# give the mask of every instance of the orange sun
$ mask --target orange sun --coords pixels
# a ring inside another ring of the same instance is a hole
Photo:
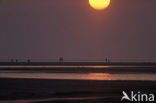
[[[110,0],[89,0],[89,3],[91,7],[97,10],[102,10],[108,7],[110,3]]]

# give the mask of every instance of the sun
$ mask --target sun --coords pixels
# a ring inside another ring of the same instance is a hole
[[[102,10],[108,7],[110,3],[110,0],[89,0],[89,3],[91,7],[97,10]]]

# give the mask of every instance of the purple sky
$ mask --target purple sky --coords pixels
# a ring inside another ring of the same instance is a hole
[[[61,56],[65,58],[71,59],[93,59],[97,60],[100,58],[110,57],[111,58],[124,58],[128,59],[132,58],[145,59],[151,59],[156,61],[156,0],[112,0],[110,7],[102,11],[97,11],[91,8],[88,3],[88,0],[0,0],[0,59],[20,58],[24,59],[30,57],[28,58],[41,59],[46,59],[57,58]]]

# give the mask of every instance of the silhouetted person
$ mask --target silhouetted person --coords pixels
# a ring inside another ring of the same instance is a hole
[[[29,59],[28,58],[27,63],[30,64],[31,60]]]
[[[105,59],[106,63],[110,63],[110,59],[107,58]]]
[[[18,63],[18,59],[16,59],[16,63]]]
[[[107,64],[109,60],[108,59],[107,57],[105,60]]]
[[[59,62],[63,62],[64,61],[63,57],[60,57],[59,60]]]

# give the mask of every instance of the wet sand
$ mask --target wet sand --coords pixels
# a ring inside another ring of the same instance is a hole
[[[103,102],[110,103],[120,103],[120,100],[122,95],[122,91],[126,91],[129,92],[133,90],[134,91],[149,92],[156,93],[156,82],[154,81],[103,81],[83,80],[56,80],[36,79],[18,79],[0,78],[0,103],[105,103]]]

